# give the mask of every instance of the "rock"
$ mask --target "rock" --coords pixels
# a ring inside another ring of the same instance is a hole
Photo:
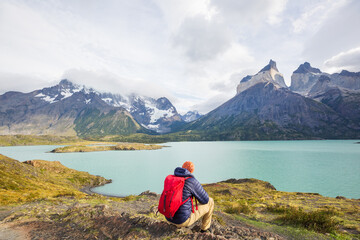
[[[228,183],[236,184],[247,183],[260,183],[264,184],[266,188],[274,190],[276,190],[276,189],[273,185],[268,182],[255,179],[251,178],[240,179],[236,179],[232,178],[233,179],[229,179],[221,182]]]
[[[146,196],[157,197],[158,195],[158,194],[154,192],[150,192],[148,189],[147,191],[145,191],[139,194],[139,196]]]
[[[345,200],[347,198],[343,196],[337,196],[336,199],[340,199]]]

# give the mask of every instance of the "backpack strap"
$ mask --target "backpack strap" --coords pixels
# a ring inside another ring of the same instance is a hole
[[[190,197],[183,202],[182,204],[183,204],[189,200],[190,199],[192,207],[192,213],[196,212],[194,210],[193,200],[193,196]],[[196,209],[197,210],[198,210],[198,206],[196,198],[195,197]],[[186,177],[185,180],[190,179],[188,178],[193,178],[191,177]]]

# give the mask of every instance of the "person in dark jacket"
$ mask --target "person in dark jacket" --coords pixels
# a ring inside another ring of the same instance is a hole
[[[198,201],[199,203],[196,209],[195,203],[192,203],[192,200],[187,201],[179,208],[172,219],[167,218],[167,220],[178,227],[186,227],[191,225],[202,217],[201,231],[203,232],[208,230],[210,228],[214,207],[214,202],[212,198],[209,198],[208,194],[196,178],[192,174],[194,170],[194,165],[191,161],[186,161],[181,168],[177,167],[174,172],[174,176],[185,177],[191,177],[187,179],[186,178],[183,190],[183,202],[190,197],[194,198],[193,200]],[[194,212],[191,210],[194,209]]]

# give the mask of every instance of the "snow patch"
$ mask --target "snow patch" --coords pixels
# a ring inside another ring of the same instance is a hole
[[[91,103],[91,99],[86,99],[85,102],[87,104]]]
[[[159,128],[159,124],[149,124],[146,126],[144,126],[148,129],[157,131]]]
[[[111,103],[113,99],[111,98],[102,98],[103,101],[109,104]]]
[[[73,95],[73,91],[72,93],[69,89],[63,89],[60,94],[64,97],[60,100],[73,96],[71,95]]]
[[[150,123],[154,123],[158,121],[161,118],[169,118],[173,116],[174,116],[173,108],[170,108],[166,110],[161,110],[157,108],[149,101],[145,101],[145,105],[146,109],[150,112]]]
[[[50,96],[46,96],[41,99],[43,100],[50,103],[50,104],[53,103],[58,102],[54,100],[56,99],[55,98],[58,96],[56,95],[55,97],[51,98]]]
[[[40,93],[35,96],[36,97],[45,97],[47,95],[42,94],[44,93]]]

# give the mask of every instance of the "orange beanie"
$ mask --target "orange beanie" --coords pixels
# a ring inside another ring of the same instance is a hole
[[[182,166],[182,168],[188,169],[187,170],[191,173],[195,172],[194,171],[194,164],[192,162],[188,161],[186,161]]]

